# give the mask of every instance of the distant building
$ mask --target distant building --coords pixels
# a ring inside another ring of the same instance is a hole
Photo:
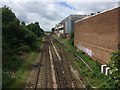
[[[73,33],[74,27],[74,22],[81,19],[85,17],[87,15],[71,15],[66,18],[65,19],[65,32],[64,33],[66,37],[68,33],[69,35],[72,31]]]
[[[64,22],[59,22],[61,23],[56,24],[54,33],[58,35],[59,36],[64,34]]]
[[[74,45],[79,49],[83,51],[90,56],[95,60],[96,60],[101,63],[104,64],[108,63],[110,59],[112,51],[117,50],[118,50],[120,43],[120,30],[119,26],[120,22],[120,7],[118,7],[107,11],[98,13],[95,15],[89,16],[81,20],[76,21],[74,27]]]
[[[87,15],[70,15],[64,19],[59,23],[55,26],[55,32],[58,36],[62,35],[63,37],[67,37],[72,31],[73,33],[74,27],[74,22],[77,20],[79,20],[85,17]]]

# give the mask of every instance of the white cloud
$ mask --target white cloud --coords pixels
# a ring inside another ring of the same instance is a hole
[[[53,26],[55,26],[55,24],[59,22],[66,17],[71,14],[90,14],[92,12],[102,11],[117,6],[117,3],[112,3],[106,2],[102,3],[90,2],[61,2],[63,3],[59,2],[34,2],[36,1],[32,2],[17,2],[20,0],[14,0],[14,2],[4,2],[0,3],[0,6],[2,6],[6,5],[12,8],[13,12],[16,14],[17,18],[18,18],[22,21],[25,21],[26,23],[39,22],[41,27],[45,30],[48,31],[50,31]]]
[[[118,2],[120,0],[34,0],[34,2]],[[3,2],[33,2],[33,0],[0,0]]]
[[[90,14],[91,12],[95,12],[95,13],[99,11],[101,12],[102,11],[110,9],[115,7],[119,5],[118,4],[117,2],[78,2],[80,3],[74,2],[75,3],[68,2],[68,3],[76,8],[76,11],[82,12],[84,14]]]

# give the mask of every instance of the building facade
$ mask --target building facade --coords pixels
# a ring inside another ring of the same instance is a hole
[[[79,49],[83,51],[93,58],[95,60],[96,60],[101,63],[104,64],[108,63],[110,59],[111,55],[111,54],[114,50],[118,50],[118,46],[120,42],[120,30],[119,26],[120,20],[120,7],[109,10],[105,12],[101,13],[100,13],[96,15],[87,17],[82,20],[79,20],[75,22],[74,31],[74,45]]]
[[[58,36],[60,36],[64,34],[64,24],[62,23],[60,23],[56,25],[55,28],[55,29],[54,33]]]
[[[55,31],[58,36],[62,35],[63,37],[67,37],[67,35],[71,33],[72,31],[73,33],[74,27],[74,22],[77,20],[79,20],[85,17],[87,15],[70,15],[64,19],[59,23],[55,26]]]
[[[74,22],[81,19],[85,17],[87,15],[68,15],[70,16],[66,17],[64,21],[65,21],[65,29],[64,33],[67,34],[71,34],[69,33],[73,32],[74,28]]]

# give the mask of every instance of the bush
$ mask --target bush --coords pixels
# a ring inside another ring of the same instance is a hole
[[[15,78],[13,78],[11,73],[9,72],[3,72],[2,75],[2,87],[6,88],[5,87],[9,85],[7,84],[9,84],[15,80]]]
[[[21,55],[25,53],[23,52],[29,52],[31,50],[37,50],[38,48],[38,38],[42,37],[43,35],[44,37],[44,31],[40,28],[39,23],[35,22],[37,23],[31,24],[29,25],[29,29],[25,24],[25,22],[22,22],[20,25],[20,20],[16,18],[15,14],[14,14],[10,8],[5,6],[5,7],[2,8],[2,57],[3,57],[2,59],[3,63],[2,61],[3,77],[4,75],[3,80],[4,86],[8,84],[12,79],[11,74],[9,73],[5,73],[8,72],[13,72],[13,73],[18,71],[21,66],[22,66],[24,62],[25,61],[21,59]]]
[[[19,57],[21,56],[15,55],[12,56],[5,61],[7,62],[4,62],[3,67],[3,71],[7,71],[5,70],[10,71],[14,71],[14,72],[18,70],[19,70],[20,67],[24,61]]]
[[[30,47],[28,46],[22,46],[22,48],[21,46],[19,50],[21,53],[26,52],[26,53],[30,52]]]
[[[35,42],[31,44],[31,48],[33,51],[37,51],[38,49],[38,42]]]

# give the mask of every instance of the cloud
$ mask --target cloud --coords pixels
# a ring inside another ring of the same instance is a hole
[[[86,0],[88,1],[82,0],[34,0],[34,2],[118,2],[120,0]],[[33,2],[33,0],[0,0],[3,2]]]
[[[35,21],[39,22],[39,23],[41,27],[42,28],[46,31],[50,31],[52,27],[56,26],[54,25],[56,24],[68,16],[68,15],[73,14],[90,14],[91,12],[95,12],[100,11],[100,12],[114,7],[117,6],[117,2],[109,3],[111,2],[100,2],[102,3],[94,2],[70,2],[66,1],[62,2],[20,2],[22,1],[18,2],[17,1],[19,0],[12,2],[4,2],[0,3],[0,7],[6,5],[9,7],[11,7],[14,13],[16,14],[17,18],[18,18],[22,21],[25,21],[28,25],[28,23],[37,22]]]
[[[70,4],[76,8],[76,11],[80,12],[84,14],[89,14],[93,12],[95,12],[95,13],[99,11],[100,12],[113,8],[119,5],[118,4],[117,2],[82,2],[76,3],[78,2],[72,2],[74,3],[69,2],[69,4]]]
[[[70,5],[66,2],[57,2],[55,3],[61,6],[63,6],[67,8],[75,10],[75,8],[71,5]]]

